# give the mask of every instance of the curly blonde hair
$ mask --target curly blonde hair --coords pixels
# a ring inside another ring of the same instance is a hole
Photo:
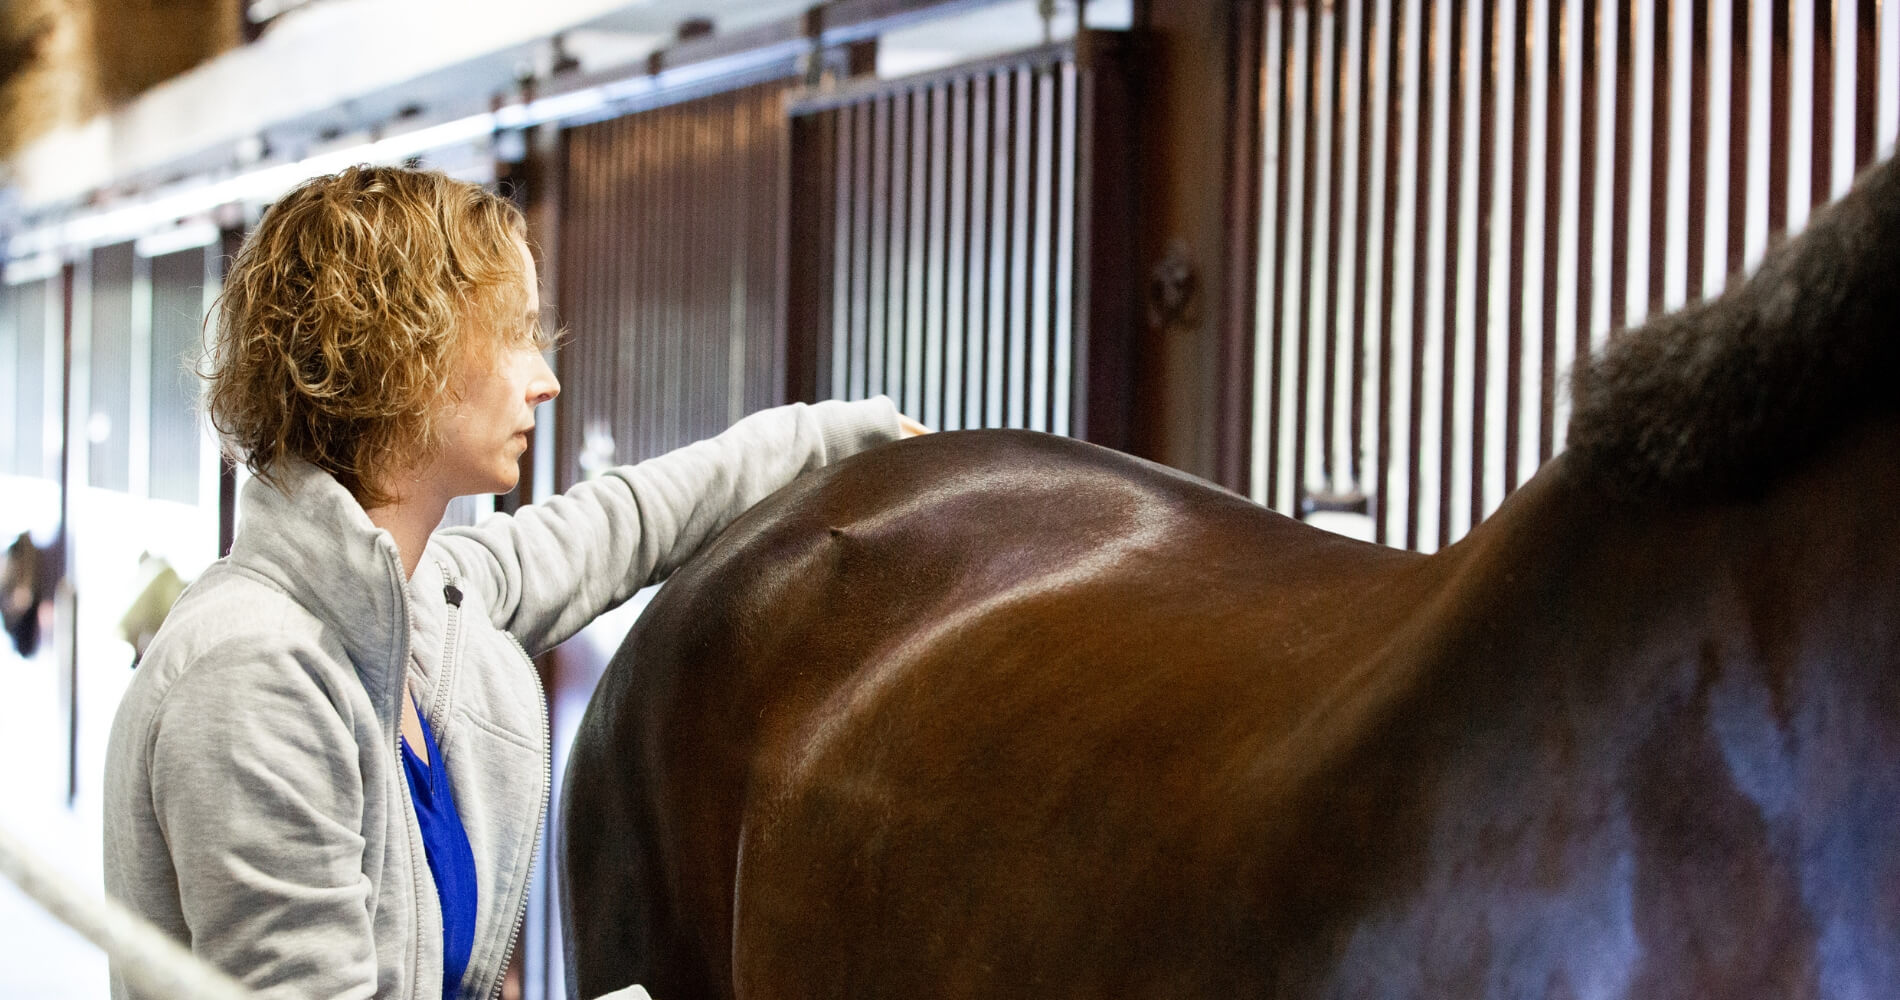
[[[389,502],[384,478],[402,464],[430,453],[439,443],[438,417],[455,397],[454,372],[469,359],[491,359],[500,344],[530,340],[543,349],[549,345],[538,324],[524,324],[523,262],[515,245],[526,237],[521,212],[503,197],[437,172],[361,166],[307,181],[275,202],[245,242],[226,277],[206,379],[205,409],[229,453],[269,483],[276,463],[287,455],[301,458],[330,473],[368,508]]]

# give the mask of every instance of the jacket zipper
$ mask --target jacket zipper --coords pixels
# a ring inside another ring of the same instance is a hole
[[[459,664],[456,655],[460,624],[462,593],[449,576],[447,567],[440,567],[445,580],[444,597],[448,605],[445,628],[445,638],[441,674],[436,684],[428,714],[434,732],[447,736],[447,729],[442,724],[446,715],[446,707],[454,671]]]
[[[544,771],[543,793],[533,830],[536,842],[545,824],[551,791],[552,764],[551,753],[551,733],[546,695],[532,660],[514,633],[503,630],[522,657],[534,682],[539,703],[543,740],[542,744]],[[506,972],[525,922],[528,895],[532,888],[539,852],[531,847],[527,874],[514,923],[495,983],[489,995],[490,1000],[498,1000],[506,977]]]
[[[452,681],[452,674],[459,665],[454,654],[459,633],[462,593],[444,566],[444,597],[448,607],[442,675],[437,684],[436,696],[432,700],[431,716],[439,716],[441,707]],[[513,633],[502,630],[523,658],[535,685],[540,711],[544,773],[543,793],[533,829],[533,839],[538,842],[551,794],[551,735],[545,694],[531,658]],[[528,895],[532,887],[538,853],[531,844],[528,869],[516,915],[489,997],[493,1000],[499,997],[506,978],[506,971],[525,921]]]
[[[398,633],[397,692],[398,703],[393,726],[395,731],[391,747],[398,782],[404,782],[404,794],[400,796],[408,841],[407,852],[411,870],[412,910],[419,914],[423,898],[421,872],[417,859],[422,848],[419,821],[414,812],[413,802],[406,787],[405,766],[401,748],[402,699],[408,698],[407,683],[410,637],[414,616],[407,587],[400,566],[394,563],[392,554],[392,568],[396,573],[403,617]],[[409,997],[416,997],[416,987],[420,977],[420,946],[412,949]]]
[[[462,594],[450,576],[448,567],[437,563],[444,580],[443,596],[448,606],[444,631],[445,639],[441,667],[434,690],[428,714],[432,730],[446,737],[449,729],[445,725],[446,704],[454,673],[459,664],[455,655],[459,633]],[[460,983],[456,983],[456,993],[460,994]],[[446,756],[446,750],[442,750],[438,740],[438,749]]]

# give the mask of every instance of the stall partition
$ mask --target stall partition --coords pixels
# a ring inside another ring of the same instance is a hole
[[[1249,487],[1255,499],[1294,515],[1334,506],[1366,510],[1376,540],[1427,551],[1454,542],[1563,446],[1567,373],[1601,343],[1653,313],[1716,294],[1892,145],[1900,116],[1900,16],[1891,0],[1453,0],[1288,0],[1266,4],[1260,24],[1257,272]]]
[[[1072,434],[1119,446],[1125,441],[1129,328],[1132,317],[1128,81],[1124,40],[1115,34],[1084,32],[1076,41],[939,73],[806,96],[792,105],[792,192],[787,319],[792,395],[816,398],[889,395],[907,412],[939,428],[1009,427]]]

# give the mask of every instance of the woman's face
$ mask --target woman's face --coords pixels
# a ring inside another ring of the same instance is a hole
[[[522,332],[538,323],[538,278],[533,258],[524,243],[516,242],[523,259],[526,309],[508,330],[472,331],[470,336],[493,338],[492,361],[479,350],[465,351],[453,380],[457,398],[443,417],[441,447],[422,475],[432,491],[448,497],[488,493],[508,493],[518,484],[520,460],[535,424],[534,407],[557,396],[560,385],[534,343],[535,339]]]

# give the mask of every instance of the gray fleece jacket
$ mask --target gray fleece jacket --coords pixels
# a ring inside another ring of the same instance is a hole
[[[282,468],[287,494],[255,480],[244,490],[235,547],[181,597],[148,651],[113,721],[105,780],[106,891],[265,997],[433,999],[442,995],[442,919],[397,746],[399,707],[406,679],[436,735],[476,862],[479,914],[462,996],[494,996],[521,918],[551,783],[545,701],[528,653],[549,649],[648,583],[666,576],[740,513],[802,472],[898,436],[896,410],[883,400],[796,405],[753,415],[718,437],[600,477],[541,505],[434,535],[408,581],[394,543],[332,477],[302,462]],[[115,968],[113,997],[136,995]]]

